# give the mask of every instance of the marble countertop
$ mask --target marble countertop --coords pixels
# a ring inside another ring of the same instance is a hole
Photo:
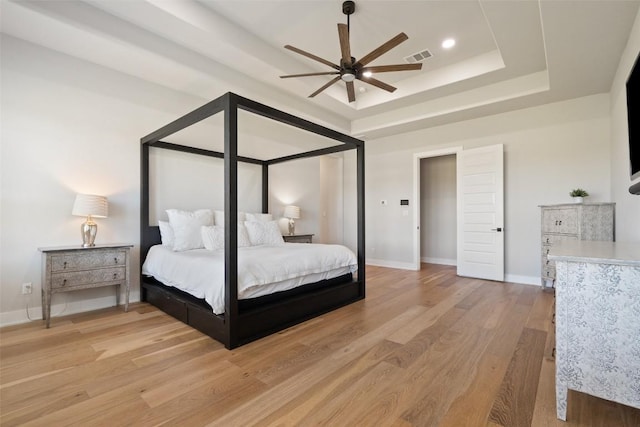
[[[585,262],[611,264],[626,265],[640,267],[640,243],[626,242],[581,241],[568,241],[551,248],[547,258],[556,261]]]

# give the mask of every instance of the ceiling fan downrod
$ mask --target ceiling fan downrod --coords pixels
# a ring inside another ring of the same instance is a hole
[[[349,31],[350,29],[350,15],[354,13],[355,11],[355,2],[350,0],[346,1],[344,1],[342,6],[342,10],[345,15],[347,15],[347,27]]]

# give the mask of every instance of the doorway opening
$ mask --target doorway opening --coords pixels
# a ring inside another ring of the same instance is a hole
[[[421,243],[420,248],[420,262],[425,263],[457,266],[457,195],[456,172],[456,155],[450,154],[441,156],[424,158],[420,160],[420,236]]]
[[[457,206],[456,163],[457,153],[462,150],[462,146],[443,149],[414,154],[414,270],[420,270],[422,262],[451,265],[456,265],[457,241]]]

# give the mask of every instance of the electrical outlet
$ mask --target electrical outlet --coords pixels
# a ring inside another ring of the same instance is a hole
[[[26,283],[23,283],[22,286],[22,294],[31,294],[32,292],[32,283],[30,282]]]

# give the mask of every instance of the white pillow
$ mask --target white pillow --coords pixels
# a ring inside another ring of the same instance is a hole
[[[216,210],[214,212],[214,216],[215,220],[214,223],[215,225],[224,226],[225,224],[225,215],[224,211]],[[239,225],[245,221],[245,213],[243,212],[238,212],[237,215],[238,215],[238,219]]]
[[[201,226],[201,234],[205,249],[213,251],[215,250],[224,249],[225,244],[224,239],[224,227],[220,226]],[[237,247],[247,247],[251,245],[245,226],[238,225]]]
[[[270,246],[284,245],[284,241],[280,232],[277,221],[245,221],[245,226],[252,246],[263,245],[272,245]]]
[[[272,214],[258,213],[246,213],[245,215],[246,221],[261,221],[265,222],[274,220]]]
[[[159,229],[160,232],[162,245],[173,246],[174,239],[174,235],[173,230],[170,225],[168,221],[158,221]]]
[[[167,212],[169,218],[169,222],[174,234],[174,239],[172,247],[173,251],[183,251],[193,249],[203,248],[204,246],[201,235],[200,227],[204,225],[213,225],[213,212],[208,209],[202,209],[191,212],[175,209],[168,209]]]

